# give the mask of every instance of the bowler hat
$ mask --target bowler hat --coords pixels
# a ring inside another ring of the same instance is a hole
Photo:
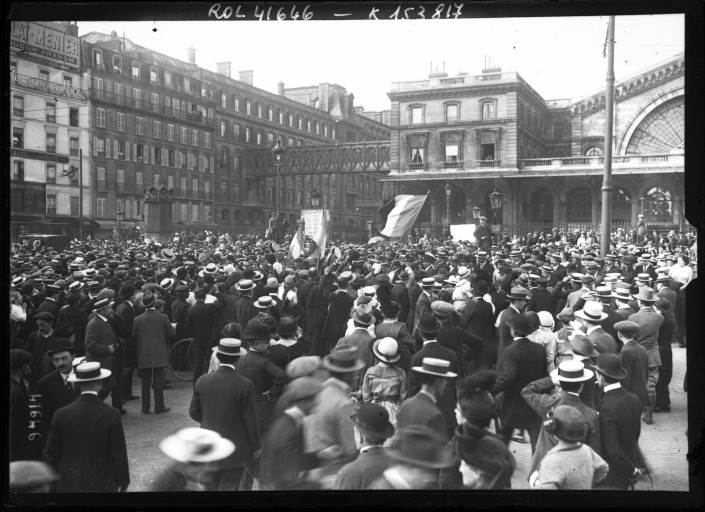
[[[609,353],[602,353],[597,358],[596,365],[593,365],[593,369],[602,374],[616,380],[622,380],[627,376],[627,372],[621,365],[621,359],[617,354]]]
[[[13,370],[19,368],[23,365],[31,362],[33,356],[28,352],[22,349],[10,349],[10,369]]]
[[[271,340],[271,336],[272,332],[269,324],[258,320],[248,323],[244,337],[247,341],[253,341],[258,340],[267,341]]]
[[[421,332],[429,334],[437,333],[441,329],[441,324],[437,320],[434,314],[430,313],[427,313],[422,315],[419,321],[417,328]]]
[[[146,291],[142,296],[142,300],[141,298],[142,305],[146,308],[150,308],[155,306],[156,300],[157,298],[155,294],[150,291]]]
[[[579,442],[584,440],[587,434],[587,423],[585,417],[577,408],[567,405],[560,405],[553,410],[552,432],[554,436],[566,441]]]
[[[378,404],[374,403],[366,403],[361,405],[357,412],[349,417],[350,421],[354,423],[359,430],[366,434],[387,439],[395,434],[395,430],[389,419],[389,414],[385,408]]]
[[[662,298],[658,298],[655,304],[658,309],[664,313],[669,313],[673,311],[673,305],[668,299]]]
[[[337,372],[346,373],[361,370],[365,365],[364,361],[358,358],[358,350],[356,346],[344,346],[332,350],[328,355],[323,358],[323,366],[328,369]]]
[[[68,339],[63,338],[53,339],[45,353],[51,357],[55,353],[62,352],[66,351],[74,353],[76,352],[76,348],[73,346],[72,342]]]
[[[399,429],[396,434],[389,448],[388,455],[394,459],[417,466],[434,469],[438,469],[450,466],[457,460],[450,445],[446,441],[445,437],[438,432],[425,425],[414,424]]]
[[[292,336],[297,333],[298,328],[297,324],[292,317],[286,316],[282,316],[279,320],[276,331],[278,335],[283,337],[288,338]]]
[[[511,319],[509,323],[510,327],[514,330],[514,334],[520,337],[527,336],[536,330],[532,326],[531,320],[529,316],[525,314],[518,314]]]
[[[99,362],[85,362],[80,364],[75,368],[75,372],[66,379],[70,382],[83,382],[99,380],[109,377],[112,373],[111,370],[103,369]]]

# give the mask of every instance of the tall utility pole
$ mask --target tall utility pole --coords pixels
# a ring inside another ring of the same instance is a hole
[[[611,210],[612,184],[611,180],[612,166],[612,155],[614,88],[615,79],[614,74],[614,50],[615,16],[609,16],[607,39],[606,43],[608,64],[606,78],[605,136],[604,141],[604,169],[602,189],[601,234],[600,250],[602,258],[608,253],[610,245],[611,225]]]

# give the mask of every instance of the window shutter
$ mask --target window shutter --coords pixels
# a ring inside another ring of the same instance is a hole
[[[210,160],[210,171],[213,172],[214,168],[214,157],[211,157]]]
[[[203,156],[199,155],[198,156],[198,170],[202,172],[204,170],[203,161]]]
[[[98,149],[97,142],[98,144],[98,139],[97,137],[93,137],[93,156],[97,156],[98,154]]]
[[[118,159],[118,142],[117,140],[113,140],[113,157],[114,159]]]
[[[168,153],[166,149],[161,149],[161,161],[163,166],[168,166]]]
[[[133,148],[133,152],[132,154],[134,163],[135,162],[137,162],[137,153],[138,155],[137,148],[137,144],[135,143],[132,144]]]
[[[106,138],[105,141],[105,154],[106,158],[109,158],[111,154],[111,149],[110,144],[111,140]]]
[[[125,145],[125,160],[128,161],[130,160],[130,148],[131,146],[129,142],[126,142]]]

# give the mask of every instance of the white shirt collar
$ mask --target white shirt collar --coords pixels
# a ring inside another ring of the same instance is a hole
[[[235,370],[235,366],[231,364],[227,364],[221,363],[220,362],[219,367],[229,367]]]
[[[617,389],[621,387],[621,384],[618,382],[615,383],[607,385],[603,388],[603,390],[605,393],[611,390]]]
[[[437,340],[433,339],[435,340],[425,340],[423,343],[424,346],[430,343],[437,342]]]
[[[82,390],[81,395],[91,394],[97,396],[99,392],[90,390],[91,391],[83,391]]]
[[[588,335],[592,333],[594,331],[602,327],[600,326],[602,325],[595,325],[597,326],[592,326],[587,329],[586,334]]]
[[[422,389],[422,390],[419,391],[419,394],[424,394],[431,398],[431,399],[434,404],[437,403],[437,400],[435,396],[428,392]]]
[[[96,313],[96,316],[100,318],[105,322],[108,322],[108,319],[100,314],[98,313]]]
[[[366,445],[362,447],[361,447],[359,451],[360,454],[364,453],[374,448],[376,448],[379,446],[377,445]]]

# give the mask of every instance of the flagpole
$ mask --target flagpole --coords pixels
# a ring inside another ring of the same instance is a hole
[[[611,229],[611,212],[612,184],[611,180],[612,168],[612,154],[613,120],[614,113],[613,102],[615,77],[614,72],[614,50],[615,16],[609,16],[606,46],[607,44],[607,57],[606,94],[605,117],[604,162],[604,168],[602,189],[601,233],[600,248],[601,256],[604,257],[609,252]]]

